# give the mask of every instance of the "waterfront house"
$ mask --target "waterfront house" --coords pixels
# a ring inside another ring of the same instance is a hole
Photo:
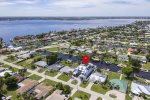
[[[18,84],[19,88],[15,91],[17,91],[17,93],[21,94],[29,92],[29,91],[35,87],[38,83],[38,81],[29,79],[25,79],[25,80],[19,83]]]
[[[98,73],[97,72],[92,74],[91,73],[90,80],[89,78],[90,82],[97,83],[104,83],[107,79],[107,75]]]
[[[22,59],[26,59],[30,58],[30,53],[26,53],[24,54],[18,55],[17,58]]]
[[[62,73],[68,74],[72,73],[74,69],[71,68],[67,66],[63,67],[60,71]]]
[[[87,80],[94,70],[94,65],[90,63],[87,65],[82,64],[80,65],[74,70],[73,75],[75,76],[79,76],[80,74],[80,78],[83,80]]]
[[[7,50],[17,51],[22,50],[22,47],[21,46],[15,47],[11,45],[7,47],[9,49]]]
[[[64,65],[60,64],[56,64],[58,63],[51,65],[47,67],[49,71],[50,70],[57,71],[61,69]]]
[[[46,61],[39,61],[35,63],[36,66],[45,68],[46,67],[48,66]]]

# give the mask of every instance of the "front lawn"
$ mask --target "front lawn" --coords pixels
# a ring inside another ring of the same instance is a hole
[[[57,47],[52,47],[54,48],[49,48],[45,50],[52,52],[53,51],[58,51],[60,49]]]
[[[53,77],[57,75],[57,72],[55,71],[46,71],[45,74],[46,75]]]
[[[29,78],[33,80],[40,80],[42,77],[34,74],[29,77]]]
[[[65,74],[64,73],[62,74],[57,78],[61,80],[62,80],[66,82],[70,80],[72,76],[73,75]]]
[[[149,70],[150,70],[150,62],[146,63],[148,64],[143,64],[144,69]]]
[[[93,84],[91,88],[91,90],[99,93],[104,94],[108,91],[110,90],[108,86],[103,86],[100,84]]]
[[[102,100],[102,98],[100,97],[98,98],[96,99],[98,100]]]
[[[5,60],[5,61],[10,62],[18,61],[17,60],[17,58],[15,57],[10,57],[6,59]]]
[[[17,68],[15,68],[5,64],[6,65],[1,66],[4,68],[6,68],[14,72],[18,72],[19,69]]]
[[[46,69],[45,68],[41,68],[37,71],[40,73],[43,73]]]
[[[58,83],[57,82],[47,79],[46,78],[43,82],[47,85],[52,86],[50,85],[54,86]]]
[[[86,82],[82,82],[80,85],[80,87],[85,88],[88,86],[89,82],[88,81]]]
[[[82,100],[89,100],[91,95],[85,92],[81,91],[77,91],[72,97],[73,100],[76,98],[80,98]]]
[[[79,82],[77,80],[74,80],[70,83],[75,85]]]

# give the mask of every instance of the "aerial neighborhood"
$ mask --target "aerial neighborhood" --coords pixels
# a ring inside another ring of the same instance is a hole
[[[136,22],[126,25],[111,27],[101,27],[93,29],[83,29],[66,31],[43,33],[44,34],[23,36],[22,37],[16,36],[12,41],[11,39],[12,45],[6,45],[2,38],[0,38],[0,97],[3,100],[150,100],[150,21],[136,21]],[[82,60],[85,55],[90,58],[88,63],[86,65]]]

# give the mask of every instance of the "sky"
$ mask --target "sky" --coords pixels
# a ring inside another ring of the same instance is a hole
[[[0,0],[0,14],[1,18],[3,16],[150,16],[150,0]]]

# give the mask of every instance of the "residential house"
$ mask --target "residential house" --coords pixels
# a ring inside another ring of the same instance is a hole
[[[10,70],[5,70],[1,72],[0,73],[0,77],[4,77],[5,75],[5,73],[9,73],[11,75],[15,74]]]
[[[138,96],[142,93],[146,94],[146,95],[150,96],[150,85],[146,85],[134,82],[132,82],[131,85],[131,91],[134,95],[138,95]]]
[[[38,86],[38,81],[29,79],[25,79],[25,80],[19,83],[18,84],[19,88],[15,91],[17,91],[17,93],[22,94],[27,92],[34,88],[37,84]]]
[[[97,72],[92,74],[91,75],[89,80],[94,83],[104,83],[107,79],[107,75],[98,73]]]
[[[53,88],[54,87],[50,86],[45,85],[47,84],[41,83],[35,87],[33,91],[34,95],[35,93],[35,98],[38,100],[40,100],[48,96],[50,90],[51,91]]]
[[[37,65],[36,66],[45,68],[46,67],[48,66],[46,61],[39,61],[33,64]]]
[[[58,63],[48,66],[48,70],[50,70],[57,71],[61,69],[64,65],[60,64],[56,64]]]
[[[55,90],[57,91],[54,91],[51,95],[46,98],[46,100],[68,100],[67,96],[66,98],[65,95],[60,94],[63,92],[59,90]]]
[[[87,65],[82,64],[80,65],[74,70],[73,75],[75,76],[79,76],[80,74],[80,78],[83,80],[87,80],[90,75],[91,75],[94,70],[94,65],[90,63]]]
[[[71,68],[67,66],[63,67],[60,71],[61,73],[70,74],[72,72],[73,72],[74,69]]]

